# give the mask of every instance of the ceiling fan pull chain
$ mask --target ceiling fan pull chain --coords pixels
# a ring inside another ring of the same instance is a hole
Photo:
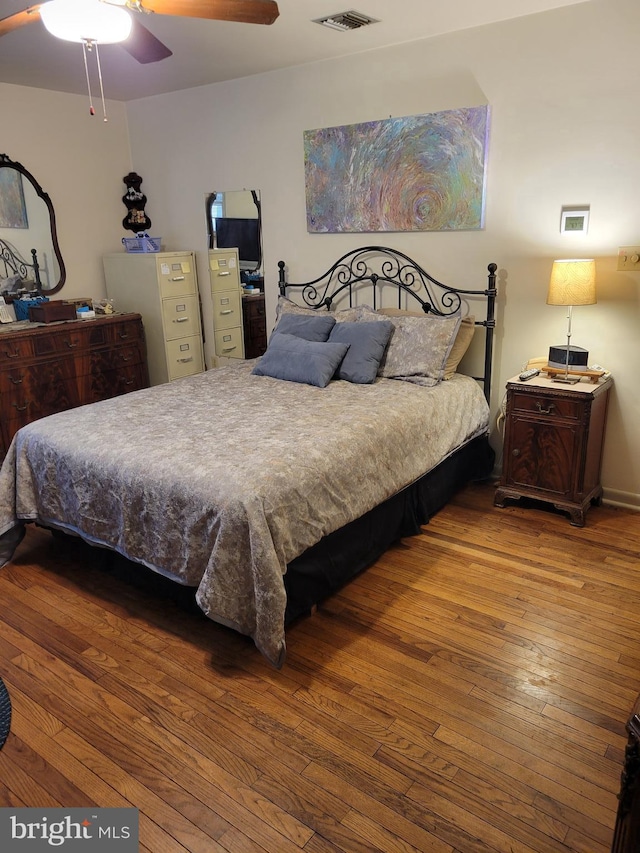
[[[90,109],[90,115],[95,115],[95,110],[93,106],[92,99],[87,59],[86,50],[87,46],[85,41],[83,39],[82,43],[85,71],[88,90]]]
[[[106,112],[106,108],[104,95],[102,75],[100,62],[99,55],[98,44],[96,41],[95,46],[96,60],[97,66],[101,97],[103,112],[103,121],[106,122],[108,121]]]

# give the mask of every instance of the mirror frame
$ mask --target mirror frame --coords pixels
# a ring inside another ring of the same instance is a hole
[[[61,290],[66,280],[66,268],[60,250],[58,242],[55,216],[55,212],[49,195],[43,189],[39,183],[35,178],[20,162],[14,161],[5,154],[0,154],[0,168],[11,168],[19,172],[31,183],[38,197],[42,199],[48,209],[53,250],[59,267],[60,275],[59,280],[55,286],[42,292],[47,295],[54,294]]]

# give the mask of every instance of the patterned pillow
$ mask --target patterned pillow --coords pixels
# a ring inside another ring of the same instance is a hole
[[[443,379],[447,380],[452,378],[456,373],[459,364],[469,348],[475,332],[475,317],[472,315],[467,315],[462,319],[455,339],[445,365]],[[403,309],[391,308],[380,308],[377,313],[388,317],[411,316],[424,318],[428,315],[421,311],[408,311]]]
[[[445,318],[428,314],[420,317],[409,316],[387,317],[380,315],[380,319],[392,322],[394,330],[377,375],[387,378],[401,379],[430,387],[443,379],[445,366],[461,322],[460,313]]]

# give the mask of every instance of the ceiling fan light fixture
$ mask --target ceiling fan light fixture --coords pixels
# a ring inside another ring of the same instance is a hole
[[[126,40],[131,32],[132,20],[127,10],[121,6],[108,5],[100,0],[50,0],[40,7],[40,15],[45,28],[53,35],[64,40],[75,42],[87,42],[103,44],[120,42]]]

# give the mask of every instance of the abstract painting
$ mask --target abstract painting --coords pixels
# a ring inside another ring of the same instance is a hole
[[[310,233],[477,230],[484,227],[484,203],[489,113],[488,105],[309,131],[304,131],[304,143],[307,228]]]
[[[27,229],[28,225],[27,215],[21,173],[9,168],[0,168],[0,227]]]

